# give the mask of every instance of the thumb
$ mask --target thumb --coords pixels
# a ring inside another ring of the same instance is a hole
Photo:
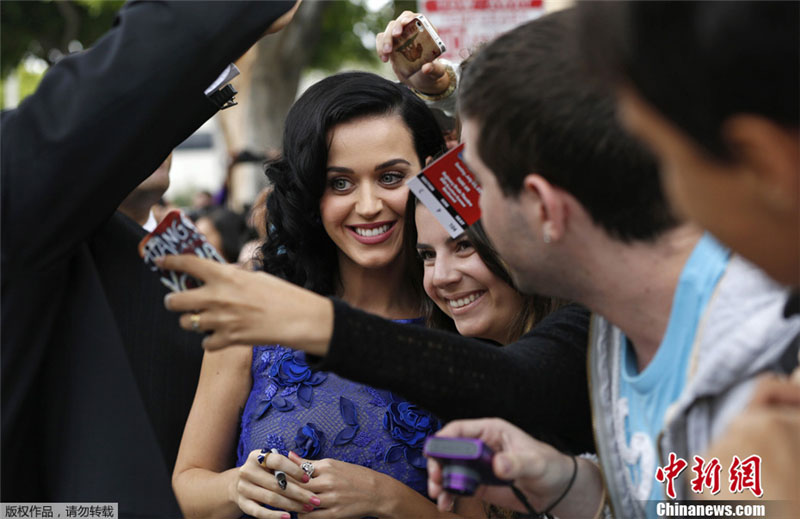
[[[455,499],[453,495],[443,492],[437,497],[437,507],[440,511],[444,512],[448,512],[452,511],[455,503]]]
[[[520,452],[522,453],[500,453],[494,456],[493,461],[493,468],[496,475],[500,478],[506,480],[514,480],[522,478],[540,478],[544,473],[547,465],[541,456],[531,453]]]
[[[430,77],[435,79],[443,76],[446,72],[446,67],[440,60],[436,59],[434,61],[424,64],[420,70],[424,74]]]

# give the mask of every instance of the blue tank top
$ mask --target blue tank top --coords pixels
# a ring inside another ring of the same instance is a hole
[[[426,462],[422,454],[424,439],[441,427],[440,421],[430,413],[388,391],[380,390],[342,378],[333,373],[310,370],[303,352],[276,345],[254,347],[251,370],[253,385],[243,412],[237,455],[237,466],[242,466],[251,450],[276,449],[285,456],[290,449],[308,460],[330,458],[367,467],[391,476],[426,496],[427,479]],[[420,323],[418,319],[399,322]]]

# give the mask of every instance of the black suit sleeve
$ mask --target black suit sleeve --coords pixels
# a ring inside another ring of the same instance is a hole
[[[35,94],[2,116],[2,266],[5,274],[11,266],[42,270],[68,255],[109,217],[127,193],[154,170],[170,151],[217,110],[203,93],[226,65],[244,53],[293,2],[150,1],[129,3],[122,8],[112,29],[88,51],[64,59],[47,72]]]
[[[334,331],[327,356],[320,361],[319,367],[363,383],[391,390],[428,409],[446,420],[497,416],[510,421],[533,435],[562,449],[577,453],[594,451],[588,395],[586,354],[588,343],[589,311],[575,304],[563,307],[544,319],[530,332],[514,343],[503,347],[451,333],[391,322],[352,308],[334,299]]]

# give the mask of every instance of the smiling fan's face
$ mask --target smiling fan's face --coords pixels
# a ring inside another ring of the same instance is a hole
[[[426,293],[442,311],[453,319],[460,335],[490,339],[503,344],[509,340],[509,330],[522,309],[523,300],[520,294],[491,271],[485,264],[469,239],[464,235],[452,240],[445,229],[424,205],[418,204],[415,213],[417,232],[417,250],[424,267],[423,285]]]

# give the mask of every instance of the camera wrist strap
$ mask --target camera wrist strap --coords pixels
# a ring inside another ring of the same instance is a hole
[[[538,519],[551,518],[550,512],[564,499],[572,487],[576,479],[578,466],[577,465],[577,460],[575,456],[571,456],[573,463],[573,473],[567,486],[560,496],[548,507],[543,512],[539,512],[534,509],[523,492],[514,485],[512,484],[510,487],[512,491],[517,498],[524,506],[530,515]]]

